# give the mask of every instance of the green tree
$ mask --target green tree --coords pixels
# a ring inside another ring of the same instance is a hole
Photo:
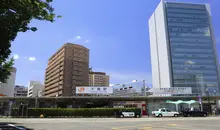
[[[32,27],[28,26],[30,22],[34,19],[47,21],[54,22],[54,21],[56,17],[60,18],[62,16],[57,16],[54,12],[54,10],[51,5],[52,0],[0,0],[0,82],[6,82],[7,79],[10,74],[10,71],[13,65],[13,60],[14,59],[9,57],[11,53],[10,46],[11,48],[11,43],[16,37],[19,32],[25,32],[29,30],[34,31],[38,30],[37,29],[36,27]]]

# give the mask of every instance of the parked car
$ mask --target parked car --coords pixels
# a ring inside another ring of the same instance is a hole
[[[152,111],[152,115],[156,116],[157,117],[173,117],[171,116],[175,117],[178,117],[179,116],[179,112],[171,111],[170,109],[166,108],[161,108],[156,111]]]
[[[116,117],[121,117],[119,118],[128,117],[133,117],[140,118],[141,116],[141,112],[133,111],[119,111],[117,112],[116,113]]]
[[[24,126],[16,126],[12,124],[6,123],[0,123],[0,130],[31,130],[31,129],[23,127]]]
[[[201,116],[205,117],[208,116],[208,112],[204,111],[200,111],[199,109],[195,108],[192,110],[188,108],[186,110],[185,108],[182,112],[183,116],[186,117],[192,117],[190,116],[194,117],[197,116]]]

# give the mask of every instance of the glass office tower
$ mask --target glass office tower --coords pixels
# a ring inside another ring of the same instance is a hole
[[[197,4],[185,3],[167,2],[161,1],[149,21],[150,38],[151,56],[152,71],[153,87],[158,87],[162,88],[171,87],[191,87],[194,95],[205,95],[209,93],[211,95],[219,95],[219,84],[218,63],[216,51],[215,42],[211,21],[211,17],[210,6],[207,4]]]

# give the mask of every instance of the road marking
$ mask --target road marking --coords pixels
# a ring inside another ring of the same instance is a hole
[[[193,120],[212,120],[219,120],[220,118],[220,117],[214,117],[196,118],[185,118],[179,117],[181,118],[147,118],[129,119],[125,119],[107,118],[74,118],[68,119],[68,118],[50,119],[45,118],[41,119],[40,118],[34,119],[25,119],[17,118],[19,119],[7,118],[8,123],[9,122],[20,123],[38,123],[36,124],[43,123],[54,123],[67,122],[65,123],[72,122],[80,122],[84,123],[89,122],[142,122],[147,123],[149,121],[162,122],[171,121],[175,120],[174,121],[188,120],[186,121]],[[4,122],[6,120],[0,119],[0,122]]]
[[[130,125],[118,127],[113,127],[119,130],[120,128],[120,130],[123,129],[129,128],[140,127],[151,127],[153,125],[149,124],[142,124],[138,125],[132,125],[128,126]]]
[[[200,126],[215,126],[213,127],[219,126],[220,128],[220,125],[215,125],[203,124],[191,124],[193,127],[193,125]]]
[[[140,130],[151,130],[153,128],[151,127],[145,127],[143,128],[138,129]]]
[[[168,129],[173,128],[180,130],[190,130],[190,129],[185,127],[181,127],[177,126],[179,127],[175,127],[163,126],[154,126],[152,127],[157,129],[158,128]],[[173,124],[172,123],[172,125],[173,125]]]
[[[127,129],[115,128],[110,129],[113,130],[129,130]]]
[[[112,130],[128,130],[126,129],[122,129],[116,128],[112,128]]]
[[[175,124],[166,124],[169,126],[178,126]]]

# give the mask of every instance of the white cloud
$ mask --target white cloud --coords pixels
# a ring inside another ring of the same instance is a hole
[[[37,59],[34,57],[29,57],[28,59],[31,61],[35,61]]]
[[[79,36],[74,37],[79,40],[82,39],[82,38],[83,37]]]
[[[14,54],[13,57],[15,60],[19,59],[19,55],[18,54]]]
[[[115,85],[113,84],[109,84],[110,87],[111,85],[111,87]]]
[[[85,40],[84,42],[88,43],[92,41],[90,40]]]

